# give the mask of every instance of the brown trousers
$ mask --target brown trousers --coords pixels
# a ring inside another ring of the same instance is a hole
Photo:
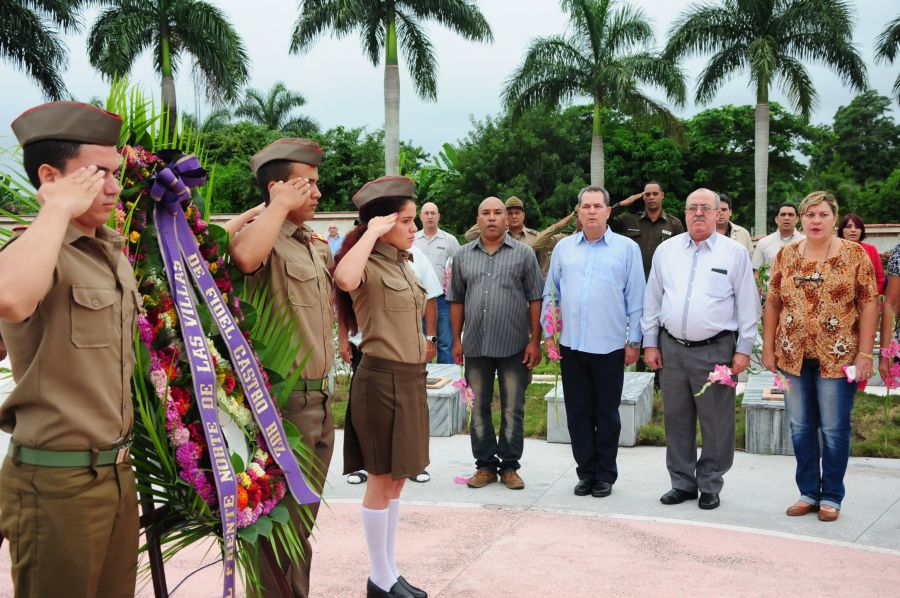
[[[316,492],[321,493],[332,457],[334,445],[334,428],[330,396],[326,390],[318,391],[292,392],[283,411],[283,417],[296,426],[301,433],[303,441],[313,452],[317,459],[318,471],[307,480]],[[312,556],[312,547],[309,540],[310,531],[316,519],[320,503],[308,504],[310,520],[299,513],[295,504],[289,504],[292,520],[301,533],[303,554],[302,560],[292,562],[281,551],[277,552],[279,563],[291,589],[294,597],[307,598],[309,594],[310,572]],[[271,570],[263,560],[260,564],[260,575],[263,592],[261,596],[270,597],[278,596],[277,591],[278,586]]]
[[[139,529],[135,478],[130,462],[93,469],[86,467],[45,467],[13,463],[7,456],[0,471],[0,532],[9,543],[11,570],[16,598],[41,598],[55,596],[94,598],[131,598],[135,593]]]

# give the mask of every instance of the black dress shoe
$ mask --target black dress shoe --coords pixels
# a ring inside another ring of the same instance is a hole
[[[612,484],[607,482],[599,481],[595,481],[592,487],[591,493],[593,497],[606,497],[610,495],[612,491]]]
[[[593,480],[579,480],[574,489],[574,494],[577,496],[586,496],[591,494],[593,484]]]
[[[412,595],[417,598],[427,598],[427,593],[423,590],[412,585],[402,576],[398,576],[398,582]]]
[[[670,505],[679,504],[687,500],[697,498],[697,492],[689,492],[675,488],[673,488],[660,497],[660,502],[666,505]]]
[[[709,510],[714,509],[720,506],[719,493],[711,493],[701,492],[698,503],[699,508],[702,509]]]
[[[415,598],[415,595],[410,592],[398,581],[394,583],[389,591],[383,590],[369,579],[367,581],[367,598]]]

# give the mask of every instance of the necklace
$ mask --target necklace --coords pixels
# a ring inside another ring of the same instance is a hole
[[[830,266],[828,259],[833,244],[834,238],[832,238],[829,243],[822,261],[817,261],[816,269],[810,274],[805,276],[795,275],[793,278],[796,286],[799,287],[808,283],[813,287],[818,288],[823,284],[826,272],[824,270]],[[801,259],[805,260],[805,254],[809,244],[807,240],[801,253]],[[822,271],[819,270],[822,265]]]

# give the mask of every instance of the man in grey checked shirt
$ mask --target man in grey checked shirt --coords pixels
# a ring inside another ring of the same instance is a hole
[[[736,376],[748,366],[756,337],[760,306],[748,253],[742,245],[716,232],[719,196],[707,189],[698,189],[689,195],[686,202],[685,222],[688,231],[663,242],[654,254],[645,294],[642,325],[645,363],[653,370],[662,368],[660,379],[663,398],[667,447],[666,462],[673,488],[659,498],[663,504],[672,505],[696,498],[700,490],[698,506],[702,509],[717,509],[724,475],[732,466],[735,444],[735,388],[714,383],[699,397],[695,396],[717,365],[728,365]],[[701,456],[697,459],[696,420],[700,422],[703,444]]]
[[[511,238],[506,231],[506,207],[497,197],[484,199],[479,207],[477,223],[481,236],[462,247],[453,259],[450,284],[448,290],[453,331],[453,356],[456,363],[462,363],[465,355],[465,376],[475,395],[471,421],[471,442],[477,470],[468,481],[468,487],[479,488],[496,481],[499,472],[501,481],[510,489],[523,489],[524,483],[518,474],[524,443],[524,404],[529,372],[540,360],[542,276],[535,254],[530,247]],[[499,381],[501,408],[499,439],[495,436],[491,415],[491,407],[495,374]],[[464,323],[465,339],[461,340]]]

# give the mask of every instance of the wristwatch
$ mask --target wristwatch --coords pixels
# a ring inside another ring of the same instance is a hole
[[[634,349],[639,349],[641,345],[641,343],[639,342],[628,342],[628,347]]]
[[[438,337],[436,336],[425,336],[425,339],[430,342],[436,345],[438,340]]]

